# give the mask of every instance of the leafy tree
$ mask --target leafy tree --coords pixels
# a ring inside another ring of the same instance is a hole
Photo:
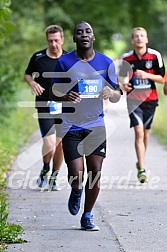
[[[0,0],[0,32],[1,44],[2,42],[2,38],[4,37],[4,33],[5,34],[11,30],[11,23],[9,22],[8,21],[10,17],[11,12],[10,7],[11,1],[9,0]]]

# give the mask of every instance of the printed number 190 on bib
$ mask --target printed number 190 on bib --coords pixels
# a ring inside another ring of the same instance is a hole
[[[82,93],[81,94],[80,97],[83,98],[97,98],[99,97],[99,93],[102,89],[102,80],[100,79],[89,80],[85,80],[81,79],[78,83],[78,91]]]

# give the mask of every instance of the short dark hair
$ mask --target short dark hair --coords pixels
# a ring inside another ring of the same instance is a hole
[[[51,25],[49,26],[45,29],[46,37],[48,37],[48,34],[52,34],[55,33],[60,32],[61,36],[61,37],[65,37],[64,36],[63,28],[61,26],[57,25]]]
[[[83,24],[81,23],[85,23],[88,24],[91,28],[93,32],[93,29],[91,25],[89,25],[91,24],[85,21],[81,21],[75,25],[73,33],[75,35],[76,30],[78,25]]]

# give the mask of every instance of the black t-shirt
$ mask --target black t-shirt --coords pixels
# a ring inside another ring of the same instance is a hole
[[[46,101],[50,100],[49,97],[49,92],[51,85],[52,81],[52,77],[50,77],[48,78],[43,76],[43,72],[44,73],[54,72],[56,61],[57,63],[57,59],[52,58],[47,55],[46,52],[47,49],[43,49],[43,50],[36,52],[33,54],[29,62],[27,69],[25,70],[25,74],[32,75],[30,76],[35,76],[34,80],[38,83],[45,89],[41,96],[36,96],[36,101]],[[67,52],[63,50],[63,54],[67,53]],[[36,107],[37,107],[37,103],[36,103]]]

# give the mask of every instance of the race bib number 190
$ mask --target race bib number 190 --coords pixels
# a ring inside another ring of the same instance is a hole
[[[98,79],[84,80],[82,79],[78,81],[78,91],[81,92],[81,93],[80,97],[83,98],[97,98],[99,97],[99,93],[102,89],[102,79]]]

